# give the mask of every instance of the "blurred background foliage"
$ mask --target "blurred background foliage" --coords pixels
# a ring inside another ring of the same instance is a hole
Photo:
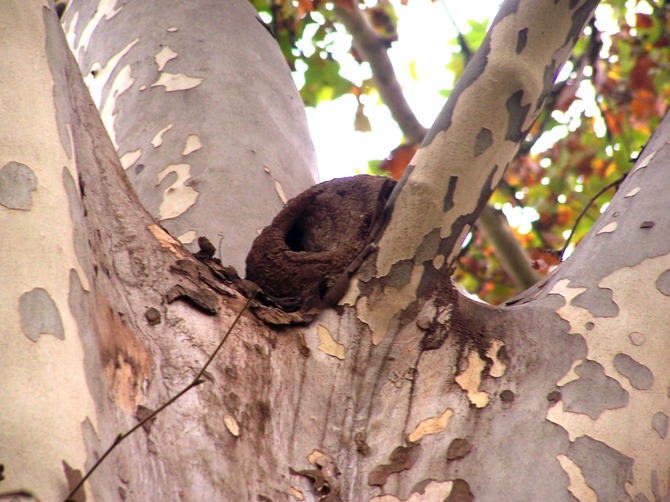
[[[505,214],[534,267],[540,275],[547,275],[560,261],[562,252],[579,216],[584,213],[562,257],[567,257],[607,205],[619,181],[625,176],[665,113],[670,101],[670,10],[664,0],[611,0],[602,2],[571,57],[559,75],[546,105],[490,202]],[[353,0],[251,0],[277,39],[292,70],[302,74],[301,96],[308,108],[350,93],[358,100],[358,107],[351,119],[351,127],[358,131],[371,131],[362,96],[371,96],[379,102],[372,77],[355,82],[344,76],[334,47],[345,43],[351,45],[351,38],[336,17],[334,7],[362,9],[378,36],[388,48],[399,43],[397,10],[430,0],[383,0],[360,2]],[[475,227],[460,255],[454,277],[468,291],[493,304],[503,302],[519,291],[497,260],[495,250]],[[451,41],[446,62],[441,63],[454,77],[438,92],[446,98],[471,56],[483,39],[490,21],[472,21]],[[402,142],[383,159],[369,159],[368,172],[400,177],[418,145]],[[360,55],[351,47],[348,52],[358,63],[362,63]],[[409,63],[409,73],[416,79],[416,69]],[[451,2],[444,0],[446,13]]]

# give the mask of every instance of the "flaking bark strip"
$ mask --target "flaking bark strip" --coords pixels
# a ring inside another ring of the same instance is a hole
[[[389,456],[390,463],[378,465],[370,472],[367,483],[371,486],[383,486],[390,475],[410,469],[417,461],[421,452],[421,447],[418,443],[410,446],[398,446]]]

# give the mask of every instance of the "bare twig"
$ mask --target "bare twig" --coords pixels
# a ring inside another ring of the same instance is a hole
[[[623,182],[626,177],[628,172],[618,179],[610,183],[601,189],[596,195],[591,198],[587,204],[582,210],[578,216],[573,226],[569,235],[564,244],[563,248],[561,249],[560,256],[562,261],[565,252],[581,220],[593,203],[604,193],[611,188],[620,186],[619,185]]]
[[[451,23],[457,32],[457,36],[459,44],[461,51],[464,55],[467,63],[472,59],[473,53],[468,44],[467,41],[457,25],[446,4],[444,0],[442,0],[441,3],[446,13],[449,18]]]
[[[4,500],[6,499],[11,500],[15,500],[18,498],[29,498],[34,499],[36,495],[26,490],[14,490],[16,491],[6,492],[0,493],[0,500]]]
[[[252,292],[215,349],[201,369],[192,381],[182,390],[140,421],[128,431],[117,436],[112,444],[105,452],[95,463],[92,468],[88,471],[66,497],[65,502],[73,501],[73,497],[86,481],[101,464],[110,453],[124,440],[138,429],[158,415],[163,410],[169,406],[191,389],[206,381],[205,372],[218,353],[243,314],[246,311],[254,297],[255,293]]]

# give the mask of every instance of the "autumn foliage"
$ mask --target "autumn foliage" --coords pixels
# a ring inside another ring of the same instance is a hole
[[[534,268],[546,275],[559,263],[567,237],[571,236],[566,255],[577,245],[613,195],[615,185],[627,172],[666,111],[670,100],[670,11],[663,2],[615,0],[602,3],[556,82],[544,110],[533,127],[525,143],[490,202],[494,207],[503,211],[514,224],[524,223],[513,230],[526,250]],[[352,94],[358,97],[375,89],[371,80],[357,86],[339,75],[339,63],[329,54],[329,44],[337,24],[330,2],[315,0],[254,0],[256,8],[272,15],[272,25],[290,64],[302,58],[308,67],[302,95],[307,106],[315,106],[321,100]],[[502,302],[516,292],[516,286],[497,261],[495,250],[475,228],[459,259],[455,278],[471,292],[492,303]],[[364,9],[377,33],[391,45],[397,41],[395,6],[413,2],[379,0],[374,7],[358,6]],[[484,37],[486,25],[471,23],[469,32],[453,40],[453,56],[449,67],[458,77],[467,59]],[[371,172],[399,178],[418,145],[403,143],[388,153],[386,159],[370,159]],[[318,27],[310,40],[318,50],[308,57],[301,56],[295,45],[307,26],[317,23]],[[360,106],[352,122],[358,130],[365,130],[364,109]],[[336,4],[344,8],[354,8],[353,0],[336,0]],[[580,223],[574,228],[576,220],[583,211]]]

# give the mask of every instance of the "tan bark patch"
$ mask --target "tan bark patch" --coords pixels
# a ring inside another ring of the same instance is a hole
[[[469,352],[468,361],[468,368],[455,378],[456,383],[467,392],[468,400],[478,408],[482,408],[488,404],[489,400],[489,394],[483,391],[479,391],[479,387],[481,383],[481,376],[486,364],[481,358],[476,350]]]
[[[148,226],[149,230],[159,242],[163,247],[169,250],[179,259],[183,259],[185,256],[181,251],[181,244],[170,235],[162,228],[158,225],[154,224]]]
[[[617,228],[618,224],[617,222],[610,222],[610,223],[606,225],[596,233],[599,235],[605,233],[610,233],[614,231]]]
[[[564,455],[557,455],[557,458],[563,470],[565,471],[569,478],[570,482],[568,489],[576,499],[582,502],[596,502],[598,499],[597,495],[593,489],[589,487],[579,466],[566,456]]]
[[[238,423],[235,418],[231,415],[225,414],[223,420],[224,418],[224,423],[231,434],[236,437],[239,437],[240,433],[240,428]]]
[[[443,432],[447,427],[449,420],[454,414],[453,410],[447,408],[442,415],[436,417],[432,417],[421,421],[412,433],[408,437],[409,442],[418,442],[423,436]]]
[[[495,339],[490,340],[490,346],[485,355],[490,358],[493,362],[493,363],[488,373],[493,377],[497,378],[502,377],[505,373],[507,368],[505,363],[504,363],[498,358],[498,354],[500,350],[505,344],[501,340]]]
[[[323,325],[319,324],[317,327],[317,332],[319,339],[319,344],[317,348],[326,354],[337,358],[344,361],[345,355],[345,349],[344,345],[337,342],[333,337],[330,331]]]
[[[453,481],[438,481],[432,480],[424,487],[422,493],[412,493],[409,498],[403,500],[393,495],[387,494],[371,498],[368,502],[425,502],[442,501],[451,494],[453,486]]]
[[[163,71],[155,83],[151,84],[151,87],[164,86],[166,91],[169,92],[187,90],[197,87],[204,81],[204,78],[196,77],[191,77],[181,73],[175,74],[164,72]]]
[[[168,166],[157,175],[157,185],[170,173],[175,173],[177,177],[173,184],[164,190],[163,195],[163,199],[159,207],[159,219],[162,220],[178,217],[189,209],[195,203],[200,193],[186,183],[191,179],[191,164],[174,164]]]
[[[99,305],[99,331],[101,339],[101,351],[100,355],[103,368],[103,372],[112,398],[117,405],[129,412],[133,411],[141,400],[141,387],[144,380],[150,378],[152,371],[152,358],[131,328],[124,323],[112,310],[108,305]]]
[[[290,494],[296,499],[301,501],[305,499],[304,494],[300,490],[293,486],[291,486],[290,489]]]

